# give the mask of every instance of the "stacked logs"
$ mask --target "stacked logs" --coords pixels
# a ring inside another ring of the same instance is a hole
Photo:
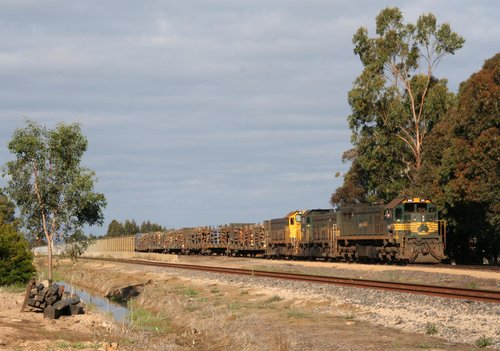
[[[265,234],[264,229],[261,225],[249,224],[231,224],[229,228],[230,229],[226,229],[230,238],[228,247],[229,249],[244,250],[254,250],[261,249],[265,248]]]
[[[45,318],[56,319],[63,315],[75,315],[84,313],[80,298],[78,295],[69,293],[64,291],[64,285],[59,285],[55,283],[45,286],[42,282],[37,285],[33,284],[28,296],[27,305],[35,309],[42,310]]]

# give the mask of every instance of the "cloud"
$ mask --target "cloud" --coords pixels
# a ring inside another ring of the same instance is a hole
[[[85,165],[95,170],[98,178],[97,188],[107,196],[106,223],[114,219],[135,218],[138,222],[149,219],[171,227],[246,221],[259,221],[274,216],[280,216],[295,208],[328,207],[329,196],[342,180],[332,176],[337,171],[345,171],[348,166],[341,163],[341,155],[350,145],[350,133],[346,119],[349,113],[347,94],[362,66],[353,53],[352,36],[358,27],[366,25],[373,34],[375,17],[383,6],[371,2],[355,1],[341,3],[324,0],[301,1],[291,0],[137,2],[133,1],[79,2],[49,0],[4,2],[0,6],[3,20],[0,24],[0,163],[11,157],[5,147],[13,132],[29,118],[52,127],[60,121],[81,122],[90,147],[84,158]],[[443,61],[438,73],[448,79],[454,89],[497,50],[500,27],[496,18],[500,6],[494,1],[446,3],[426,1],[397,1],[407,19],[413,21],[421,12],[434,12],[440,22],[446,21],[467,40],[464,49]]]

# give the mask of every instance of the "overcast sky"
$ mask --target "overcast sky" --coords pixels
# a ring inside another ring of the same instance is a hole
[[[28,118],[52,128],[60,121],[81,123],[90,144],[83,163],[97,173],[96,189],[106,195],[107,202],[105,227],[90,230],[95,234],[104,234],[111,219],[149,220],[170,227],[178,227],[235,222],[259,222],[269,218],[281,217],[293,209],[328,208],[330,195],[343,180],[333,177],[337,171],[344,172],[348,166],[341,163],[341,155],[350,145],[350,133],[346,120],[350,110],[346,95],[361,68],[360,60],[353,54],[352,35],[361,26],[366,26],[373,36],[375,16],[386,6],[400,6],[407,21],[415,21],[420,14],[430,12],[436,15],[439,23],[447,22],[466,39],[464,48],[443,60],[435,75],[448,78],[452,92],[500,48],[500,1],[369,1],[297,0],[75,1],[0,0],[0,164],[12,158],[6,147],[15,129],[23,126]]]

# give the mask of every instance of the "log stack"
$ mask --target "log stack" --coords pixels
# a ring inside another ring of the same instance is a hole
[[[42,283],[36,285],[32,285],[28,298],[27,305],[35,309],[42,310],[45,318],[56,319],[63,315],[70,315],[83,314],[84,312],[79,295],[69,293],[64,291],[64,285],[53,283],[47,286]]]

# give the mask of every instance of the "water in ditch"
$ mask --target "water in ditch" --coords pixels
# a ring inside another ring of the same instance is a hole
[[[130,312],[128,308],[122,305],[112,301],[106,298],[94,295],[88,292],[63,281],[57,282],[57,284],[65,286],[65,291],[76,293],[87,306],[92,306],[97,310],[104,313],[112,315],[116,322],[126,324],[130,323]]]

